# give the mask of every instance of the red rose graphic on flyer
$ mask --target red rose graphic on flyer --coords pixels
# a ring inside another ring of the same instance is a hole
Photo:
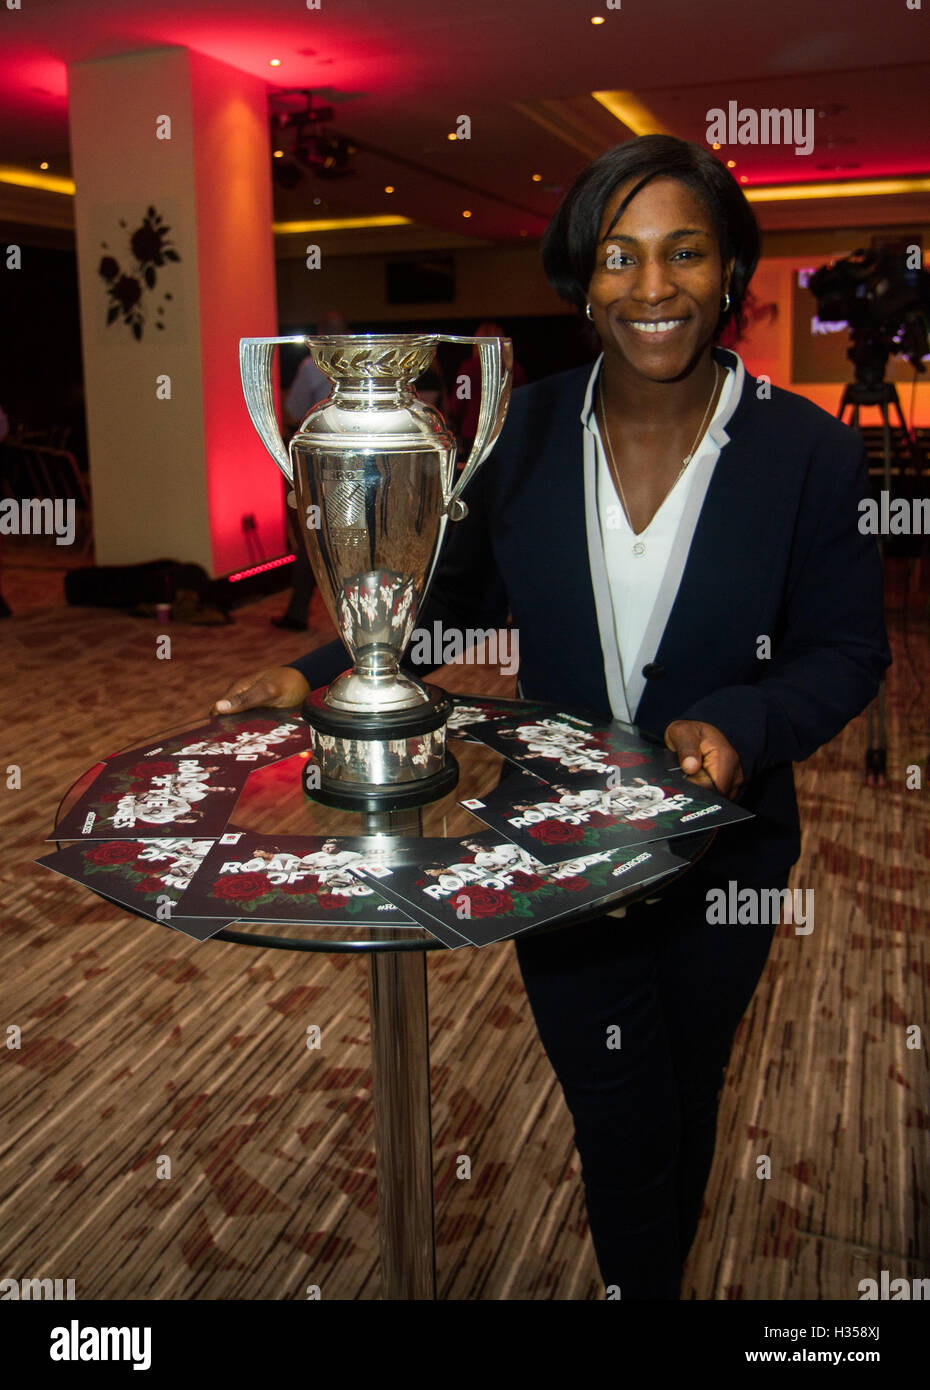
[[[243,832],[227,832],[211,847],[184,898],[184,908],[187,913],[206,916],[224,914],[234,907],[240,921],[318,925],[338,923],[370,927],[411,924],[411,919],[379,893],[374,885],[355,876],[353,868],[367,857],[372,864],[384,861],[392,854],[410,854],[410,845],[386,846],[383,838],[327,838],[319,836],[269,836]]]
[[[538,873],[524,869],[518,869],[513,872],[512,877],[514,886],[518,891],[525,892],[533,891],[542,886],[546,879]]]
[[[105,898],[153,921],[157,921],[198,939],[205,940],[235,920],[235,915],[227,911],[224,916],[189,917],[179,904],[213,842],[207,839],[166,838],[78,843],[39,859],[40,864],[91,889]]]
[[[510,893],[478,886],[469,886],[462,889],[461,894],[469,901],[472,917],[481,917],[494,916],[510,910],[513,906],[513,899]]]
[[[508,838],[544,864],[554,864],[571,856],[634,847],[704,827],[704,821],[716,825],[745,818],[749,814],[737,806],[690,783],[683,775],[678,786],[671,785],[668,771],[662,772],[663,784],[640,775],[639,765],[621,774],[616,767],[609,783],[597,778],[569,778],[564,782],[547,782],[517,768],[507,768],[495,789],[459,803],[496,832]]]
[[[138,881],[135,886],[137,892],[144,895],[153,894],[158,894],[162,891],[163,885],[162,881],[157,875],[146,875]]]
[[[210,891],[213,897],[223,900],[253,900],[259,898],[268,891],[268,883],[265,875],[251,874],[242,874],[238,876],[221,878],[212,884]]]
[[[418,864],[357,865],[354,870],[451,948],[462,944],[487,945],[568,915],[595,915],[599,905],[613,905],[625,888],[635,889],[673,872],[683,863],[663,845],[651,845],[637,850],[600,852],[544,866],[523,848],[489,831],[463,840],[430,839],[417,841]]]
[[[574,825],[568,825],[562,821],[550,820],[529,827],[529,834],[534,839],[542,841],[546,844],[564,845],[570,843],[576,843],[584,838],[584,830]]]
[[[118,839],[134,840],[144,836],[216,838],[223,833],[251,768],[228,758],[222,761],[199,757],[141,760],[138,751],[112,759],[103,765],[95,781],[66,814],[49,838],[59,840],[93,839],[110,841]]]
[[[96,864],[123,864],[133,862],[144,847],[141,843],[133,841],[106,842],[85,851],[85,862]]]
[[[297,896],[315,892],[314,880],[308,877],[300,880],[280,885],[281,891],[287,894]]]
[[[644,765],[650,763],[651,759],[648,753],[631,750],[616,750],[608,753],[605,759],[606,765],[622,768]]]
[[[139,762],[128,769],[129,776],[146,779],[152,775],[164,776],[174,771],[174,765],[171,761],[154,759],[150,762]]]
[[[337,912],[344,906],[344,902],[340,898],[333,894],[325,893],[317,893],[317,905],[323,912]]]

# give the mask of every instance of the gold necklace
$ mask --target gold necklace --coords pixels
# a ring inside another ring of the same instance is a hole
[[[598,377],[598,394],[603,427],[604,438],[606,442],[612,476],[616,484],[624,511],[632,531],[632,522],[612,448],[607,421],[603,392],[603,369]],[[681,468],[663,498],[663,502],[674,488],[691,460],[704,433],[713,402],[717,392],[719,376],[719,366],[714,362],[715,376],[712,391],[700,425],[690,450],[684,458]]]

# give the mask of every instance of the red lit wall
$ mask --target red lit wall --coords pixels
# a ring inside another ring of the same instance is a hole
[[[265,83],[216,61],[190,53],[197,222],[202,382],[207,500],[214,574],[223,574],[251,563],[242,528],[242,515],[254,514],[262,558],[281,553],[284,545],[282,476],[255,433],[245,406],[239,377],[238,344],[241,336],[275,336],[277,324],[273,247],[269,133]]]

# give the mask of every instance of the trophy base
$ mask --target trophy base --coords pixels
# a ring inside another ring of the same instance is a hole
[[[373,784],[338,782],[321,775],[319,787],[313,775],[317,770],[313,764],[306,764],[303,771],[303,787],[306,795],[320,804],[335,809],[367,813],[389,812],[420,807],[434,802],[455,788],[459,777],[458,763],[451,754],[447,754],[445,764],[441,771],[425,778],[394,784]]]
[[[312,761],[304,769],[303,784],[306,794],[325,805],[368,812],[426,805],[449,792],[458,783],[458,765],[445,748],[446,723],[453,709],[453,701],[438,686],[425,686],[430,702],[417,708],[366,714],[348,713],[325,704],[325,691],[314,692],[301,711],[311,730]]]

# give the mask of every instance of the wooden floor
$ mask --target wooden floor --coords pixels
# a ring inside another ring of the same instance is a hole
[[[2,1024],[22,1029],[22,1047],[0,1053],[0,1277],[73,1277],[79,1299],[302,1299],[314,1283],[326,1299],[379,1298],[365,960],[196,942],[130,917],[32,862],[43,851],[59,795],[96,757],[175,722],[198,719],[231,675],[294,658],[311,643],[269,627],[280,596],[239,611],[231,628],[172,627],[172,658],[156,660],[155,622],[63,606],[60,570],[13,567],[25,557],[7,549],[2,588],[16,615],[0,625],[3,654],[1,768],[20,765],[23,789],[0,792]],[[684,1299],[857,1299],[860,1278],[930,1276],[930,1120],[928,1116],[930,836],[928,626],[922,605],[912,601],[905,644],[901,614],[892,620],[896,663],[888,679],[890,788],[878,792],[863,785],[864,719],[798,770],[806,849],[793,882],[816,890],[816,926],[808,937],[781,926],[763,979],[738,1032],[722,1102],[717,1154],[683,1288]],[[447,1300],[595,1299],[603,1296],[587,1228],[570,1118],[534,1029],[510,943],[430,955],[428,960],[439,1296]],[[510,690],[509,683],[478,667],[452,667],[439,678],[450,690]],[[903,768],[922,767],[923,789],[905,790]],[[322,1051],[306,1050],[306,1027],[322,1027]],[[317,597],[313,645],[329,632]],[[460,1154],[471,1157],[471,1180],[455,1177]],[[755,1176],[761,1154],[771,1156],[771,1179]],[[919,1048],[907,1044],[913,1024],[923,1030]]]

